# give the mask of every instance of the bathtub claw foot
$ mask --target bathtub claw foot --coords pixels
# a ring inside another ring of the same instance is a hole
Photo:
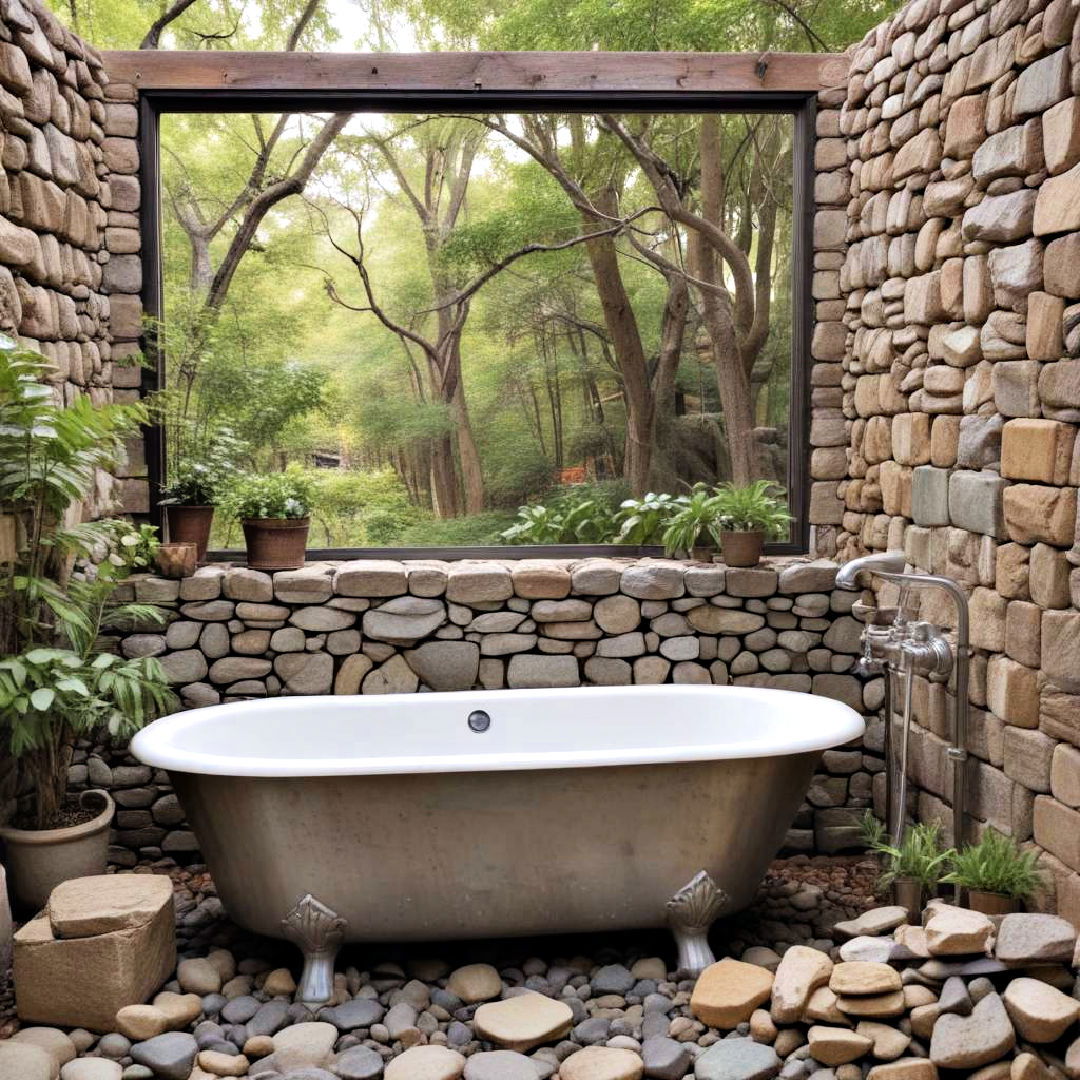
[[[706,870],[700,871],[667,902],[668,920],[678,948],[677,970],[695,977],[716,960],[708,942],[708,930],[730,900],[728,895],[717,886]]]
[[[297,1000],[308,1005],[323,1004],[331,998],[334,987],[334,960],[344,940],[347,925],[346,920],[309,893],[304,895],[282,921],[283,936],[302,950],[304,961],[303,970],[298,988]]]

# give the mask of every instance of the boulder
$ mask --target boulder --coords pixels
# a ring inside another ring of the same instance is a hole
[[[698,978],[691,995],[690,1008],[695,1018],[711,1027],[729,1030],[748,1020],[756,1007],[769,999],[775,977],[763,967],[727,958],[708,966]]]
[[[1071,963],[1076,943],[1076,929],[1067,919],[1054,915],[1039,913],[1016,913],[1004,916],[998,928],[995,949],[995,957],[1004,963]]]
[[[951,955],[984,954],[994,928],[990,918],[982,913],[966,909],[943,905],[936,908],[925,926],[927,946],[933,956]]]

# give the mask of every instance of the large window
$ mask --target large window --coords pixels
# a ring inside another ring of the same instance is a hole
[[[332,549],[615,540],[619,503],[648,492],[683,494],[696,484],[764,477],[786,488],[798,516],[806,479],[801,451],[806,310],[805,112],[628,110],[616,99],[608,111],[237,113],[163,110],[158,118],[161,294],[149,297],[161,319],[162,367],[169,398],[162,468],[167,475],[194,461],[232,459],[237,468],[308,470],[321,496],[310,543]],[[239,531],[220,521],[214,547],[237,547]],[[533,507],[534,527],[513,530],[522,505]],[[786,547],[800,547],[803,527],[798,519]]]

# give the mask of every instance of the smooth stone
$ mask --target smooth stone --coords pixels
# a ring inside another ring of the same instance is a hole
[[[643,1075],[651,1080],[682,1080],[690,1066],[692,1054],[686,1044],[664,1036],[645,1038],[641,1046],[641,1053],[643,1064]]]
[[[497,970],[489,964],[477,963],[458,968],[450,974],[446,988],[468,1005],[491,1000],[500,996],[502,992],[502,980]]]
[[[773,1047],[757,1043],[747,1038],[722,1039],[710,1047],[695,1061],[694,1076],[699,1080],[768,1080],[780,1073],[781,1063]]]
[[[263,985],[263,991],[270,997],[291,997],[295,994],[297,987],[291,972],[288,968],[277,968],[268,973]]]
[[[594,995],[600,996],[607,994],[625,995],[634,985],[637,979],[631,971],[621,964],[602,966],[590,980]]]
[[[202,1050],[197,1056],[196,1060],[198,1067],[215,1076],[224,1077],[237,1077],[245,1075],[248,1071],[249,1065],[247,1058],[242,1055],[231,1055],[212,1050]]]
[[[338,1035],[336,1027],[332,1024],[323,1022],[301,1022],[278,1031],[274,1036],[274,1058],[276,1067],[285,1072],[311,1066],[322,1067],[329,1059]]]
[[[369,998],[354,998],[339,1005],[322,1009],[319,1014],[319,1018],[333,1024],[340,1031],[349,1031],[363,1027],[368,1027],[383,1020],[387,1010],[376,1000]]]
[[[261,1003],[253,997],[245,995],[228,1001],[221,1011],[221,1018],[230,1024],[245,1024],[253,1018],[259,1011]]]
[[[569,1005],[532,992],[527,992],[504,1000],[480,1005],[473,1018],[476,1034],[507,1049],[524,1051],[540,1044],[557,1040],[569,1032],[575,1016]]]
[[[708,966],[700,975],[693,989],[690,1001],[691,1012],[695,1018],[711,1027],[730,1030],[749,1020],[755,1008],[769,998],[775,977],[766,968],[727,958]]]
[[[560,1080],[639,1080],[643,1074],[643,1062],[637,1053],[627,1049],[609,1047],[589,1046],[563,1060],[559,1070]]]
[[[886,937],[877,937],[859,936],[849,940],[840,947],[840,959],[845,962],[858,961],[863,961],[884,963],[888,962],[892,954],[894,947],[892,940]]]
[[[1001,997],[991,992],[976,1004],[968,1018],[950,1014],[941,1016],[934,1026],[929,1049],[930,1060],[940,1067],[956,1069],[971,1069],[994,1062],[1006,1054],[1015,1044],[1015,1034]]]
[[[222,986],[221,973],[207,958],[189,958],[179,962],[176,975],[177,981],[183,991],[201,996],[219,992]]]
[[[118,1059],[126,1057],[130,1054],[131,1042],[127,1037],[117,1033],[110,1033],[102,1036],[98,1042],[97,1049],[102,1056],[114,1059]]]
[[[947,980],[942,988],[937,1005],[941,1014],[949,1013],[961,1016],[967,1016],[971,1013],[973,1005],[966,982],[958,977],[954,976]]]
[[[49,1053],[38,1046],[9,1039],[5,1041],[0,1041],[0,1080],[53,1080],[57,1073],[56,1061]]]
[[[901,1057],[907,1050],[911,1042],[911,1036],[891,1025],[877,1022],[863,1020],[856,1025],[856,1033],[872,1040],[872,1056],[881,1061],[892,1061]]]
[[[906,908],[896,905],[892,905],[872,909],[863,913],[857,919],[835,923],[833,930],[840,937],[877,936],[888,932],[908,922],[908,913]]]
[[[825,953],[807,946],[795,945],[786,951],[776,970],[772,987],[771,1016],[776,1023],[787,1024],[794,1023],[800,1019],[814,991],[828,983],[834,966],[832,961]]]
[[[288,1013],[288,1003],[280,1000],[263,1003],[255,1015],[247,1024],[248,1033],[252,1036],[272,1036],[285,1025]]]
[[[530,1058],[512,1051],[503,1050],[475,1054],[467,1059],[464,1071],[464,1080],[537,1080],[537,1069]]]
[[[845,996],[879,995],[901,990],[902,985],[900,973],[885,963],[862,961],[849,961],[835,965],[829,979],[829,988],[838,995]]]
[[[65,1064],[60,1072],[60,1080],[121,1080],[123,1069],[117,1062],[101,1058],[79,1058]]]
[[[932,956],[947,956],[976,954],[985,954],[986,948],[994,929],[992,921],[984,913],[948,906],[939,906],[925,924],[927,946]]]
[[[410,1047],[405,1052],[388,1063],[384,1073],[385,1080],[456,1080],[461,1077],[466,1063],[465,1057],[455,1051],[436,1045]]]
[[[168,1080],[188,1080],[198,1049],[195,1037],[184,1032],[169,1032],[132,1046],[131,1055],[135,1063],[150,1067],[156,1076]]]
[[[1034,1043],[1046,1043],[1056,1041],[1076,1020],[1080,1012],[1080,1003],[1060,990],[1040,980],[1028,978],[1016,978],[1006,987],[1002,995],[1007,1013],[1022,1039]]]
[[[67,1034],[57,1028],[45,1026],[39,1027],[24,1027],[12,1036],[12,1040],[18,1043],[36,1046],[50,1055],[58,1068],[77,1057],[77,1049]]]
[[[1068,920],[1054,915],[1038,913],[1015,913],[1006,915],[998,925],[995,949],[995,958],[1005,963],[1025,963],[1035,961],[1072,963],[1077,936],[1076,930]]]
[[[185,1028],[193,1022],[202,1014],[202,999],[194,993],[178,994],[168,991],[163,991],[155,996],[152,1003],[155,1008],[165,1015],[170,1029],[175,1030]]]
[[[814,1025],[808,1030],[808,1039],[811,1055],[817,1060],[828,1066],[844,1065],[865,1056],[873,1046],[873,1040],[868,1036],[843,1028]]]
[[[383,1075],[384,1061],[381,1055],[369,1046],[359,1045],[343,1051],[331,1066],[332,1073],[341,1080],[373,1080]]]
[[[142,1042],[166,1032],[170,1027],[169,1019],[163,1011],[152,1005],[130,1005],[120,1008],[116,1015],[116,1026],[119,1032],[133,1041]]]

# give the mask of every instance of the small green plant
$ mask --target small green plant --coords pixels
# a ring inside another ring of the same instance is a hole
[[[906,830],[899,846],[894,846],[886,842],[883,829],[880,837],[873,845],[873,849],[887,856],[887,865],[880,882],[884,886],[889,886],[895,879],[912,878],[929,890],[934,889],[943,879],[943,873],[954,854],[953,849],[944,849],[942,840],[940,823],[917,823]]]
[[[283,472],[272,474],[242,474],[229,485],[222,506],[231,516],[239,520],[301,519],[309,516],[315,502],[314,486],[309,476],[299,469],[287,469]]]
[[[200,506],[214,505],[228,485],[229,479],[236,471],[248,447],[227,429],[222,428],[210,435],[199,448],[198,452],[192,451],[185,453],[170,471],[170,480],[161,489],[161,504],[166,505]]]
[[[673,556],[679,553],[688,553],[695,547],[718,543],[718,524],[722,521],[720,496],[704,484],[696,484],[688,495],[679,496],[675,501],[677,508],[668,521],[661,538],[667,555]]]
[[[763,532],[768,536],[777,537],[785,535],[791,518],[782,489],[770,481],[759,480],[745,486],[737,486],[727,483],[720,485],[716,490],[718,521],[717,530],[745,532]]]
[[[650,493],[639,499],[629,499],[622,502],[615,520],[619,526],[618,539],[620,543],[640,545],[659,544],[672,518],[678,511],[680,507],[677,497],[667,493]]]
[[[501,533],[502,539],[510,544],[570,544],[611,542],[616,532],[615,518],[612,509],[590,491],[581,493],[569,492],[549,500],[543,504],[520,506],[515,523]]]
[[[886,829],[884,824],[871,810],[867,809],[860,822],[860,828],[864,845],[869,851],[880,852],[886,838]]]
[[[1037,851],[1022,851],[1013,837],[1008,837],[988,826],[977,843],[966,845],[959,851],[952,854],[949,873],[941,880],[967,889],[995,893],[1020,901],[1027,899],[1043,885],[1043,878],[1037,864]]]

